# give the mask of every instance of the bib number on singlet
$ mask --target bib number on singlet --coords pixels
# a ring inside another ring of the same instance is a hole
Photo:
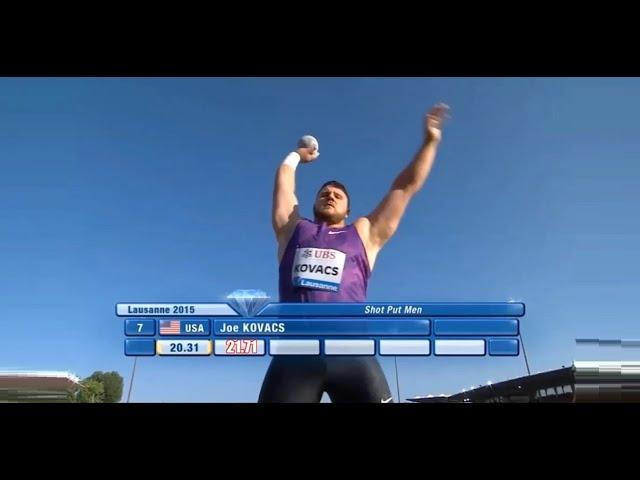
[[[334,291],[335,292],[339,291],[342,276],[346,257],[345,253],[332,249],[328,249],[304,247],[296,249],[292,273],[292,281],[294,286],[314,289]]]

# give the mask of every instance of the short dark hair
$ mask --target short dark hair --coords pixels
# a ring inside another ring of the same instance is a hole
[[[320,188],[317,193],[316,196],[327,186],[332,186],[341,190],[344,192],[347,198],[347,211],[350,211],[350,197],[345,185],[340,182],[336,180],[330,180],[326,182],[320,187]]]

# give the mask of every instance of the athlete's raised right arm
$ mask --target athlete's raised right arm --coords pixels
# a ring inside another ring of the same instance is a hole
[[[287,243],[299,219],[298,201],[295,192],[295,174],[298,163],[308,163],[313,161],[319,156],[319,152],[313,147],[300,147],[296,151],[289,153],[282,163],[276,171],[274,188],[273,193],[272,216],[272,223],[275,234],[279,244]]]

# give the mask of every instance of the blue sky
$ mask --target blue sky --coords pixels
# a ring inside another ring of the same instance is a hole
[[[640,80],[617,78],[0,78],[0,263],[3,274],[0,278],[0,368],[69,370],[83,377],[97,370],[118,370],[128,385],[133,360],[123,355],[123,325],[113,312],[115,302],[215,302],[236,288],[260,288],[277,299],[276,246],[270,226],[270,204],[274,170],[302,134],[311,133],[320,140],[321,159],[298,169],[298,195],[304,215],[310,216],[314,192],[323,181],[336,178],[348,186],[352,199],[352,219],[371,211],[398,173],[409,161],[421,140],[423,113],[438,100],[451,104],[453,118],[445,130],[440,152],[427,184],[413,200],[398,231],[379,256],[369,289],[370,301],[525,301],[528,310],[521,327],[532,370],[541,372],[584,359],[638,359],[638,349],[575,347],[576,337],[640,338],[635,301],[640,290],[640,121]],[[139,360],[132,401],[255,401],[270,358],[165,358]],[[469,386],[526,374],[523,358],[442,358],[398,358],[401,397],[456,392]],[[393,358],[380,358],[395,397],[396,381]]]

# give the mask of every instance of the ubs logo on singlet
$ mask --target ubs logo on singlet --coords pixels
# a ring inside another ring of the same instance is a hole
[[[322,249],[312,249],[306,248],[301,255],[305,259],[312,257],[316,258],[331,259],[335,259],[336,255],[334,251],[330,250]]]
[[[334,251],[332,250],[321,250],[317,249],[314,253],[314,258],[331,259],[335,259],[336,255]]]

